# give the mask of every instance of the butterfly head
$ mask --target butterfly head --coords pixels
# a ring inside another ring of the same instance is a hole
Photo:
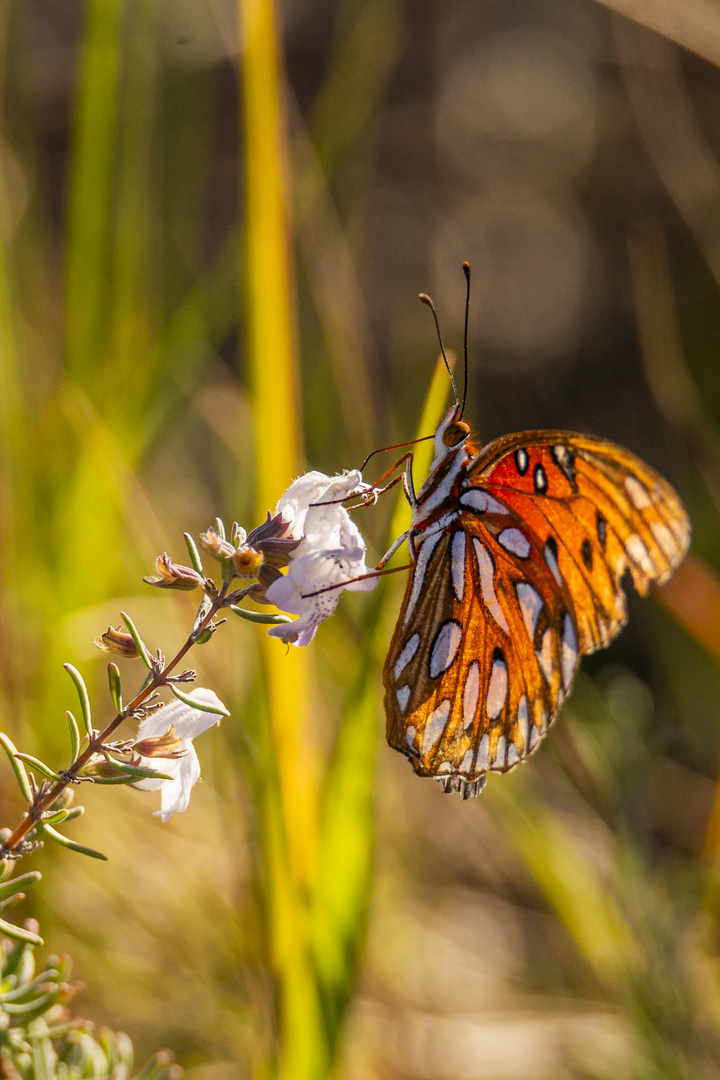
[[[459,418],[460,412],[460,404],[455,404],[447,412],[437,427],[434,438],[434,456],[433,467],[448,456],[461,448],[469,437],[471,433],[469,425]]]

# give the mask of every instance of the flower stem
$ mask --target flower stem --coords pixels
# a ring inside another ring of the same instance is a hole
[[[217,596],[213,598],[210,608],[200,624],[195,627],[173,659],[154,675],[152,679],[96,737],[90,740],[86,748],[68,769],[62,771],[63,779],[57,782],[43,794],[38,794],[29,806],[24,818],[0,849],[0,859],[17,852],[27,835],[42,820],[42,815],[54,805],[67,787],[76,780],[81,770],[101,748],[120,726],[156,690],[167,682],[167,677],[180,663],[195,643],[199,631],[206,628],[224,605],[228,586],[224,584]]]

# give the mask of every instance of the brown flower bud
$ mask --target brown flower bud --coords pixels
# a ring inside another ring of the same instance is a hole
[[[159,577],[144,577],[143,580],[147,583],[160,588],[169,588],[187,591],[192,590],[203,584],[203,578],[193,568],[173,563],[168,554],[164,554],[156,559],[156,567]]]
[[[230,542],[222,538],[214,529],[210,528],[207,532],[199,534],[199,541],[202,548],[212,557],[219,560],[229,559],[233,557],[236,549]]]
[[[241,577],[253,578],[256,577],[264,561],[264,557],[263,553],[247,545],[243,545],[236,550],[232,558],[233,566],[237,575]]]
[[[107,631],[95,639],[94,645],[102,650],[110,653],[128,658],[134,658],[139,655],[134,641],[131,635],[120,628],[109,627]]]
[[[132,747],[133,751],[143,757],[174,758],[185,756],[188,751],[182,748],[182,740],[174,734],[174,725],[170,725],[166,732],[159,736],[145,738],[134,743]]]

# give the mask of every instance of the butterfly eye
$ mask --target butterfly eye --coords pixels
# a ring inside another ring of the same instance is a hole
[[[448,426],[444,432],[442,437],[444,445],[450,448],[455,447],[467,437],[470,433],[470,429],[469,425],[462,421],[456,421]]]

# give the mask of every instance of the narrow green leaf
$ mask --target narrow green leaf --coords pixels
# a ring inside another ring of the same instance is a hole
[[[172,780],[173,777],[161,772],[148,768],[118,762],[107,753],[103,754],[107,762],[111,767],[115,768],[124,775],[140,778],[157,778],[165,780]]]
[[[42,875],[37,871],[32,871],[11,879],[0,884],[0,900],[13,895],[18,889],[35,882],[41,879]]]
[[[277,624],[288,623],[292,621],[288,616],[277,614],[268,614],[252,610],[244,609],[236,605],[231,605],[230,610],[240,617],[250,622],[258,624]]]
[[[20,942],[36,945],[41,945],[44,943],[42,938],[23,927],[19,927],[0,918],[0,932],[4,935]]]
[[[175,683],[170,683],[170,688],[173,694],[181,701],[192,708],[202,712],[214,713],[228,717],[232,714],[223,705],[222,708],[215,705],[210,705],[191,697],[178,689]]]
[[[37,772],[49,779],[57,782],[61,780],[60,776],[46,764],[39,759],[32,755],[17,752],[16,757],[30,767],[32,771]]]
[[[69,810],[62,808],[50,813],[47,816],[43,815],[42,820],[43,824],[56,825],[68,819],[69,815]]]
[[[51,827],[41,823],[39,831],[55,841],[61,846],[92,858],[107,861],[108,857],[104,854],[88,847],[79,844],[69,839],[63,835],[57,832]]]
[[[85,807],[80,805],[69,808],[67,815],[67,821],[72,820],[79,817],[83,815],[85,811]]]
[[[191,564],[194,570],[205,578],[205,574],[200,555],[193,537],[188,533],[183,533],[190,558]]]
[[[216,517],[215,522],[215,530],[218,534],[221,539],[224,540],[226,539],[226,532],[224,522],[220,517]]]
[[[48,968],[36,976],[30,981],[22,984],[0,995],[0,1002],[17,1002],[31,994],[38,988],[51,981],[57,981],[59,974],[59,970],[54,968]]]
[[[125,612],[121,612],[121,616],[134,642],[140,656],[148,669],[152,670],[152,665],[150,657],[150,653],[146,646],[142,640],[134,623],[130,617]]]
[[[90,1022],[82,1019],[78,1019],[68,1023],[48,1026],[46,1030],[41,1033],[27,1033],[27,1039],[31,1044],[39,1038],[46,1038],[53,1041],[63,1037],[72,1032],[80,1030],[86,1030],[89,1023]],[[60,1080],[60,1072],[56,1080]],[[58,1065],[65,1065],[61,1061]]]
[[[21,1003],[11,1002],[7,1003],[3,1002],[3,1008],[8,1014],[22,1017],[26,1022],[29,1017],[40,1015],[53,1005],[62,992],[60,988],[56,988],[29,1002]]]
[[[31,802],[33,797],[32,792],[27,774],[22,762],[18,758],[16,748],[12,742],[5,734],[0,732],[0,743],[6,751],[22,793],[27,802]]]
[[[128,784],[134,782],[134,778],[128,774],[124,774],[116,777],[107,777],[93,776],[92,778],[94,785],[107,786]]]
[[[63,665],[73,681],[76,687],[79,697],[83,722],[88,735],[92,738],[92,719],[89,698],[87,689],[83,679],[79,671],[72,665],[67,663]]]
[[[31,1044],[33,1069],[32,1073],[34,1080],[55,1080],[55,1055],[52,1045],[47,1037],[47,1025],[39,1022],[31,1027],[35,1038]],[[29,1018],[25,1017],[26,1023]]]
[[[108,677],[110,694],[114,705],[118,713],[122,713],[123,708],[120,675],[119,669],[115,663],[108,663]]]
[[[79,756],[80,738],[78,726],[73,714],[69,711],[66,711],[66,715],[71,745],[71,764],[75,762]]]

